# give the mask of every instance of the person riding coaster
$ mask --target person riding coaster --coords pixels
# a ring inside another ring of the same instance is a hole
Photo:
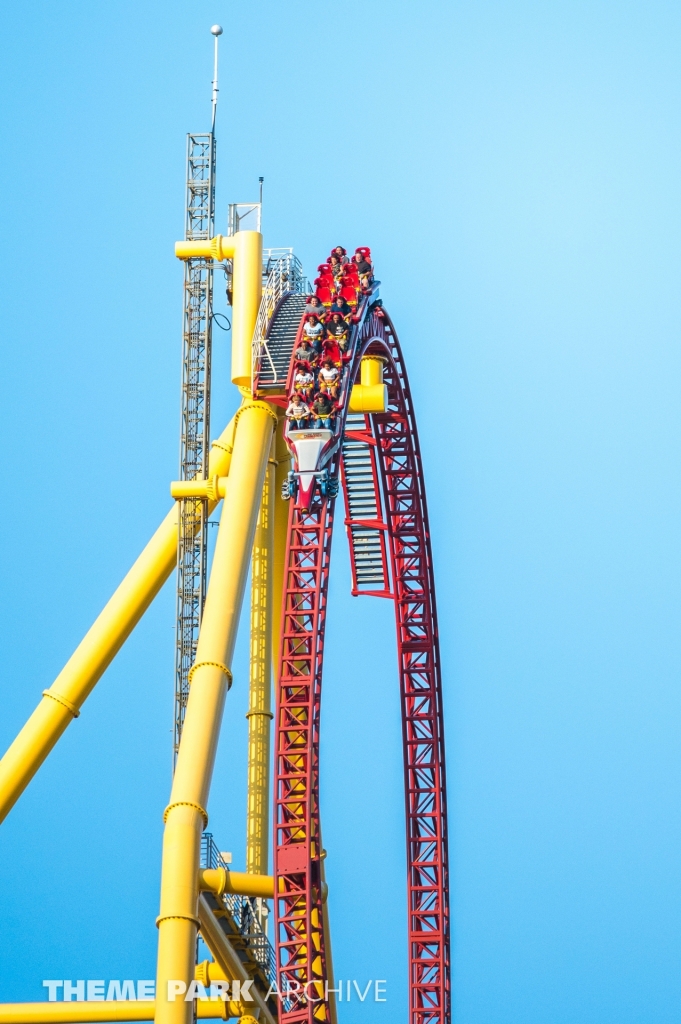
[[[336,400],[338,396],[338,391],[340,383],[341,371],[333,362],[330,358],[326,358],[322,366],[319,371],[319,386],[320,392],[326,392],[332,400]]]
[[[336,288],[339,285],[342,278],[343,267],[336,255],[332,254],[329,259],[331,270]]]
[[[293,383],[296,392],[300,394],[307,402],[311,401],[313,395],[315,379],[309,363],[300,362],[296,364],[296,370]]]
[[[303,336],[319,354],[321,350],[321,343],[326,333],[324,324],[320,320],[318,315],[314,313],[309,313],[303,329]]]
[[[340,312],[332,312],[330,322],[327,326],[327,331],[328,339],[333,339],[337,344],[342,353],[347,348],[349,337],[350,327],[343,319]]]
[[[349,397],[343,382],[346,362],[353,360],[355,325],[362,323],[368,307],[367,292],[374,293],[373,283],[362,295],[358,279],[357,260],[343,264],[341,291],[334,293],[332,282],[330,298],[321,297],[325,307],[322,319],[306,308],[299,341],[293,356],[290,383],[291,398],[287,410],[287,424],[283,434],[294,462],[281,493],[284,498],[293,499],[300,508],[309,509],[316,493],[323,498],[337,495],[338,479],[329,475],[335,465],[332,460],[342,441],[343,418],[341,411]],[[370,250],[358,251],[359,262],[367,264],[360,269],[372,272]],[[330,260],[319,272],[326,282],[332,277]],[[312,394],[309,388],[310,374],[314,381]],[[356,296],[356,302],[347,302],[350,295]],[[310,337],[309,328],[314,328],[314,335]]]
[[[318,357],[318,353],[312,346],[304,335],[300,343],[293,353],[293,358],[296,364],[303,364],[310,370],[316,365]]]
[[[304,312],[308,315],[311,314],[316,315],[320,320],[326,315],[326,310],[323,304],[316,295],[312,295],[307,300]]]
[[[350,262],[348,257],[346,249],[339,245],[332,250],[331,255],[336,257],[341,265],[342,267]]]
[[[373,269],[372,265],[367,258],[366,251],[362,248],[358,248],[353,257],[353,262],[355,263],[361,287],[366,291],[369,287],[373,278]]]
[[[293,429],[305,429],[307,425],[310,415],[310,409],[300,393],[296,391],[291,396],[289,404],[286,410],[286,416],[289,421],[290,425]]]
[[[335,297],[330,309],[330,313],[332,318],[334,313],[340,314],[341,318],[346,319],[350,317],[353,313],[353,308],[344,296],[339,294]]]
[[[320,391],[312,402],[311,411],[315,418],[315,428],[325,428],[331,430],[333,429],[333,425],[335,404],[327,393]]]

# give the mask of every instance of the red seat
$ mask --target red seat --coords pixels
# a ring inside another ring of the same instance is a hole
[[[321,279],[317,279],[315,292],[320,302],[321,302],[326,306],[330,306],[332,301],[332,289],[325,283]]]
[[[332,338],[326,338],[322,345],[322,352],[321,359],[322,363],[327,358],[331,359],[333,363],[340,363],[341,359],[341,354],[339,346],[336,340]]]
[[[353,284],[344,282],[339,291],[340,296],[346,300],[349,304],[354,306],[357,301],[357,287]]]

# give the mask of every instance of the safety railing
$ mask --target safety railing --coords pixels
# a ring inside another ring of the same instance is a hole
[[[266,976],[270,985],[276,984],[276,967],[274,951],[261,925],[256,912],[256,900],[231,893],[226,893],[218,900],[229,913],[239,933],[246,941],[249,951]],[[211,833],[205,831],[201,838],[201,867],[206,868],[221,868],[230,869],[218,849]]]
[[[261,301],[254,331],[252,347],[252,371],[251,386],[252,390],[263,359],[269,359],[276,380],[276,370],[266,342],[266,334],[273,314],[282,298],[288,294],[312,294],[311,286],[303,271],[302,265],[291,249],[265,249],[263,253],[263,276],[267,275],[263,288]]]

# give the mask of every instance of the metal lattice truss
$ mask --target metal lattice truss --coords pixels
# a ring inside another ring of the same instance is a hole
[[[347,375],[355,380],[363,354],[382,356],[389,403],[385,413],[347,418],[343,453],[348,533],[353,567],[353,590],[364,581],[371,589],[362,592],[393,599],[395,606],[404,748],[410,980],[410,1024],[449,1024],[451,1019],[447,836],[443,714],[432,554],[420,453],[408,382],[399,345],[388,317],[381,311],[366,316],[352,339],[353,360]],[[290,512],[276,716],[275,779],[275,940],[280,993],[290,997],[281,1004],[278,1024],[315,1024],[333,1019],[324,984],[328,976],[322,922],[322,856],[319,811],[319,737],[324,636],[334,502],[316,492],[309,511],[293,505]],[[330,475],[339,470],[335,461]]]
[[[330,1020],[325,988],[327,975],[322,922],[322,857],[318,794],[319,730],[324,636],[334,501],[316,494],[309,511],[292,506],[286,557],[282,646],[276,727],[275,770],[275,878],[282,879],[277,890],[282,896],[274,902],[280,993],[295,996],[281,1005],[280,1022]]]
[[[450,974],[450,941],[445,758],[440,658],[430,534],[418,437],[405,368],[392,325],[385,318],[368,327],[375,340],[364,350],[388,355],[384,376],[389,395],[388,412],[370,417],[378,447],[384,509],[390,544],[396,616],[404,749],[410,964],[410,1019],[413,1024],[444,1024],[451,1019]]]
[[[204,478],[207,474],[209,449],[213,266],[212,259],[196,258],[185,261],[181,403],[181,431],[179,475],[181,480]],[[203,499],[190,498],[180,501],[179,516],[177,576],[175,692],[174,756],[177,756],[189,689],[189,673],[194,661],[206,589],[207,533],[207,504]],[[215,140],[212,133],[188,135],[185,238],[189,240],[204,240],[214,236],[215,182]]]

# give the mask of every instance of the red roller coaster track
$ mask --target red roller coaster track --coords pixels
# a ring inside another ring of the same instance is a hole
[[[380,533],[385,585],[375,596],[392,597],[395,605],[403,735],[406,815],[410,1016],[410,1024],[449,1024],[451,1019],[446,792],[442,695],[433,567],[423,473],[414,412],[401,350],[391,321],[383,310],[374,310],[356,330],[348,380],[356,380],[362,355],[375,354],[385,358],[384,376],[389,398],[387,412],[365,416],[363,425],[354,422],[346,434],[372,452],[371,464],[379,518],[363,525]],[[322,922],[322,855],[319,810],[319,750],[324,634],[335,501],[316,490],[308,510],[291,503],[286,555],[281,654],[277,690],[274,811],[275,925],[279,992],[290,995],[280,1005],[280,1024],[311,1024],[332,1019],[324,986],[326,967]],[[353,532],[348,529],[353,567],[353,592],[357,592]],[[336,454],[329,471],[336,476],[343,458]]]

